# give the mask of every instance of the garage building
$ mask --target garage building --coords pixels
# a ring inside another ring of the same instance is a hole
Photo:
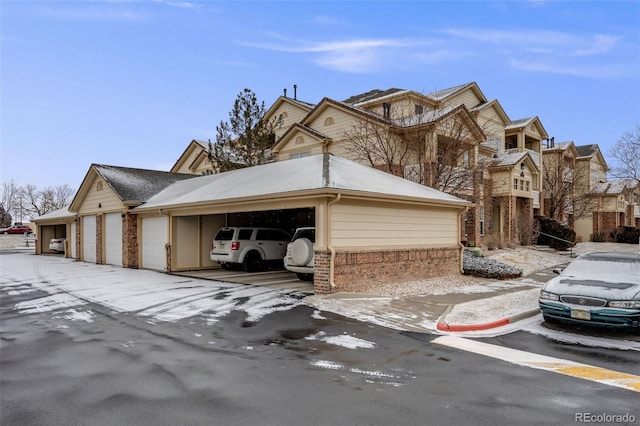
[[[408,281],[462,272],[462,246],[460,242],[460,217],[471,204],[459,198],[330,154],[322,154],[299,159],[274,163],[213,175],[203,176],[174,182],[126,214],[123,234],[136,240],[123,241],[123,245],[138,246],[137,253],[131,250],[125,252],[125,266],[135,265],[145,268],[170,271],[179,271],[212,268],[216,266],[209,258],[211,242],[217,230],[223,226],[239,225],[276,227],[290,231],[299,226],[316,226],[314,291],[319,294],[340,291],[366,292],[371,283]]]

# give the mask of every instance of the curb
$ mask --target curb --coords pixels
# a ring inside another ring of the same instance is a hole
[[[444,320],[439,320],[436,327],[437,331],[454,332],[477,331],[487,330],[507,325],[535,315],[539,313],[539,308],[536,308],[513,315],[509,317],[490,322],[477,324],[463,324],[459,325],[455,324],[449,324]],[[449,309],[440,317],[444,319],[451,309]]]

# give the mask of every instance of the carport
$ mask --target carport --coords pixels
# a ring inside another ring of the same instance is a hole
[[[36,254],[50,254],[54,253],[49,249],[49,243],[52,238],[66,238],[64,256],[70,258],[76,258],[76,253],[74,241],[75,240],[77,221],[77,214],[70,212],[67,208],[63,208],[38,217],[31,221],[36,224]]]
[[[432,277],[445,273],[461,273],[463,248],[459,241],[460,217],[471,204],[461,199],[331,154],[323,154],[175,182],[129,212],[140,228],[138,250],[142,267],[150,267],[144,259],[150,252],[155,253],[159,263],[154,263],[152,269],[163,269],[171,272],[210,269],[217,267],[208,257],[212,239],[218,229],[226,225],[274,226],[291,232],[296,226],[316,226],[314,290],[318,293],[341,291],[365,291],[371,282],[395,282]],[[147,238],[145,228],[152,228],[157,238]]]

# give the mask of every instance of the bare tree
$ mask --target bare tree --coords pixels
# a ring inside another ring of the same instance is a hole
[[[621,179],[633,179],[640,183],[640,123],[637,123],[634,131],[627,132],[621,136],[614,146],[610,149],[609,156],[615,160],[615,165],[610,172],[613,177]]]
[[[473,189],[473,174],[477,166],[474,149],[479,142],[476,123],[466,114],[466,107],[462,106],[437,110],[425,110],[419,113],[403,110],[401,104],[389,105],[390,111],[387,118],[368,111],[363,113],[354,126],[342,133],[346,149],[354,155],[356,159],[382,170],[454,195],[469,195]]]
[[[3,183],[2,204],[0,208],[4,208],[5,212],[9,213],[13,213],[13,218],[22,221],[26,218],[31,218],[43,215],[62,208],[69,204],[75,191],[67,184],[49,187],[39,190],[35,185],[29,184],[22,187],[18,186],[12,181]]]
[[[370,166],[405,178],[406,168],[410,161],[411,155],[410,144],[404,139],[400,127],[390,120],[373,113],[365,113],[357,120],[353,126],[342,133],[345,143],[345,147],[356,159],[365,163]],[[398,116],[400,112],[394,111],[394,115]]]
[[[575,159],[560,153],[554,157],[550,156],[543,158],[542,169],[542,176],[546,196],[545,203],[548,207],[548,214],[550,218],[559,221],[566,221],[570,214],[573,221],[577,220],[591,213],[596,205],[596,200],[592,197],[587,196],[590,191],[590,179],[586,172],[575,167]]]
[[[236,98],[233,108],[229,113],[229,122],[221,121],[216,128],[216,140],[213,144],[209,141],[207,156],[212,165],[213,172],[217,173],[272,162],[276,160],[270,151],[275,142],[275,129],[282,124],[282,117],[277,117],[268,121],[263,120],[266,110],[264,102],[258,102],[256,95],[249,89],[244,89]]]
[[[10,226],[12,221],[12,217],[11,212],[13,212],[18,202],[19,187],[12,179],[11,181],[2,183],[2,192],[0,195],[0,207],[2,210],[2,214],[0,226]]]

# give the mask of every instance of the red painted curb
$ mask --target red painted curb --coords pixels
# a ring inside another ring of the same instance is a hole
[[[459,332],[470,331],[477,331],[490,329],[510,324],[510,320],[507,318],[483,324],[454,325],[450,325],[444,322],[439,322],[437,325],[437,329],[441,331]]]

